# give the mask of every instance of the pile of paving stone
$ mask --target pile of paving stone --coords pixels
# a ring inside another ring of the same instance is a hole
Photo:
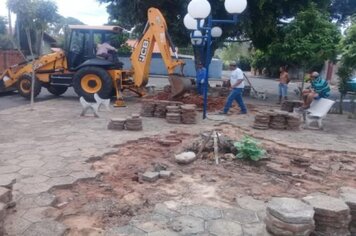
[[[351,221],[349,227],[351,234],[352,235],[356,235],[356,190],[355,188],[347,187],[343,187],[341,188],[340,189],[340,194],[345,203],[349,206],[350,210],[351,217]]]
[[[270,114],[268,113],[258,113],[260,114],[256,114],[253,126],[253,128],[263,130],[265,130],[269,129],[270,118]]]
[[[286,129],[291,130],[299,130],[301,125],[301,117],[297,114],[290,114],[287,116],[286,123]]]
[[[284,114],[280,114],[276,113],[271,116],[270,124],[270,128],[275,129],[281,130],[286,129],[287,126],[286,117]]]
[[[125,126],[127,130],[138,131],[143,130],[142,119],[139,114],[132,114],[126,121]]]
[[[112,118],[109,123],[108,125],[108,129],[113,130],[124,130],[125,128],[126,119],[120,118]]]
[[[115,118],[111,119],[108,125],[108,129],[113,130],[122,130],[127,129],[125,130],[139,131],[143,129],[143,126],[142,119],[139,114],[132,114],[131,116],[125,119],[123,118]]]
[[[274,198],[268,203],[265,220],[266,226],[267,231],[274,235],[310,235],[315,228],[314,215],[314,211],[312,207],[308,205],[297,199],[289,198]]]
[[[265,130],[270,128],[272,129],[285,130],[283,129],[295,130],[299,130],[301,125],[301,120],[299,115],[297,114],[290,113],[285,111],[274,110],[271,110],[267,111],[258,113],[255,117],[254,123],[252,127],[256,129],[258,129]]]
[[[143,116],[149,117],[166,118],[168,123],[179,124],[181,123],[186,124],[196,124],[197,111],[196,113],[197,106],[194,104],[184,104],[178,101],[156,100],[143,100],[141,114]]]
[[[156,104],[154,100],[142,100],[142,104],[141,115],[145,117],[152,117],[154,116]]]
[[[303,102],[299,100],[287,100],[283,102],[281,106],[281,110],[289,112],[293,112],[294,110],[294,108],[298,108],[302,106],[303,104]]]
[[[196,122],[197,113],[196,110],[196,105],[194,104],[186,104],[181,106],[181,113],[182,123],[185,124],[195,124]]]
[[[7,215],[7,209],[11,207],[14,207],[14,203],[12,200],[12,187],[16,180],[7,178],[8,179],[4,179],[0,180],[0,235],[6,235],[5,233],[4,226],[4,222]]]
[[[169,104],[169,101],[157,101],[156,104],[154,113],[154,117],[161,118],[165,118],[166,116],[166,108]]]
[[[314,216],[315,224],[315,228],[314,235],[323,235],[328,236],[337,235],[343,236],[350,235],[349,226],[351,219],[350,210],[343,200],[328,196],[324,195],[309,195],[311,196],[304,197],[303,201],[307,203],[313,207],[315,212]]]
[[[181,120],[181,110],[180,106],[168,106],[166,107],[167,111],[166,116],[166,121],[169,123],[178,124],[182,123]]]
[[[178,106],[183,104],[182,102],[176,101],[160,100],[144,99],[146,100],[142,100],[142,102],[141,115],[145,117],[151,117],[164,118],[166,117],[167,109],[166,107],[169,106]]]
[[[139,174],[139,180],[149,182],[154,182],[161,178],[162,179],[170,179],[173,174],[171,170],[170,172],[167,168],[169,167],[167,165],[160,163],[155,163],[153,166],[153,170],[151,171],[147,171],[141,174]]]

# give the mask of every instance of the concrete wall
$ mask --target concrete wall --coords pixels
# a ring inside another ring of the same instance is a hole
[[[152,59],[150,69],[150,74],[157,75],[167,75],[167,70],[163,61],[161,57],[156,55],[152,57]],[[209,70],[209,77],[211,78],[220,79],[222,75],[223,62],[221,60],[217,59],[213,59],[210,65]],[[179,58],[183,60],[187,63],[186,64],[183,71],[185,76],[191,77],[195,77],[196,73],[195,66],[193,58],[187,57],[181,57]],[[129,69],[131,68],[131,64],[130,59],[129,57],[119,57],[120,61],[124,62],[124,69]],[[179,68],[177,68],[176,73],[180,73]]]

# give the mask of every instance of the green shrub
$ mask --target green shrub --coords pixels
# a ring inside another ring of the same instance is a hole
[[[13,45],[11,41],[11,39],[9,35],[4,35],[0,34],[0,49],[5,50],[13,49]]]
[[[257,140],[249,136],[244,136],[239,142],[235,142],[234,145],[237,149],[238,150],[238,154],[236,156],[237,158],[242,159],[246,159],[256,161],[260,160],[265,154],[266,152]]]

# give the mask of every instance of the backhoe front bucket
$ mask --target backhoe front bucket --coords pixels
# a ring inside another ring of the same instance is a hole
[[[182,76],[176,75],[170,75],[168,79],[171,87],[171,93],[170,97],[173,98],[177,98],[181,96],[192,88],[192,83],[190,79]]]

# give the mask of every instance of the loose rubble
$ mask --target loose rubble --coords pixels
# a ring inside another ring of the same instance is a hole
[[[184,152],[182,153],[181,153],[177,155],[175,155],[175,159],[178,164],[189,164],[193,162],[196,158],[196,154],[193,152]]]

